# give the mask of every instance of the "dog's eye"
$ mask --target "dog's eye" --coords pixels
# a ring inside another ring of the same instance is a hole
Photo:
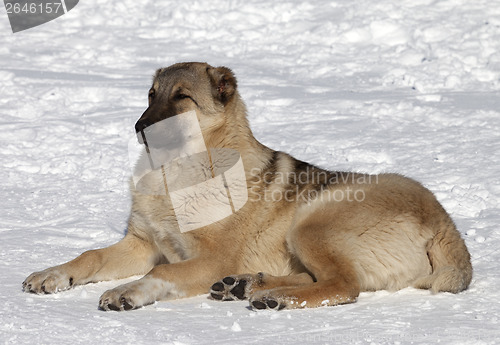
[[[155,93],[154,89],[152,89],[149,91],[148,98],[150,102],[154,99],[155,95]]]
[[[180,100],[188,98],[189,98],[191,97],[185,94],[177,94],[176,97],[176,99]]]

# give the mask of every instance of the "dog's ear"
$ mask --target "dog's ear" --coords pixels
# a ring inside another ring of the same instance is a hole
[[[217,99],[225,106],[232,98],[235,92],[237,85],[236,79],[233,73],[229,68],[223,67],[218,67],[216,68],[208,68],[207,71],[210,77],[212,86],[212,92],[213,96]]]

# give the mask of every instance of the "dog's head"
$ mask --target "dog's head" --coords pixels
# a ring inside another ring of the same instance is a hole
[[[148,96],[149,106],[134,126],[141,144],[146,130],[154,124],[177,115],[191,111],[195,111],[203,134],[215,130],[226,122],[225,115],[226,109],[235,97],[236,89],[236,80],[231,70],[225,67],[219,67],[215,68],[205,63],[179,63],[166,68],[157,69]]]

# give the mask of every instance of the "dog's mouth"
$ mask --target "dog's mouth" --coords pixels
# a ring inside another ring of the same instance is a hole
[[[194,111],[190,111],[162,120],[143,128],[136,128],[136,134],[139,144],[144,145],[149,149],[154,149],[168,151],[177,152],[181,155],[195,152],[206,151],[202,133],[199,124],[197,116]]]
[[[146,149],[152,149],[169,151],[170,150],[178,150],[187,145],[186,139],[182,132],[169,131],[165,131],[160,128],[155,128],[152,126],[136,133],[137,138],[139,145],[145,145]]]
[[[169,132],[165,130],[165,126],[156,126],[153,124],[139,131],[136,131],[137,140],[140,145],[144,145],[148,148],[167,148],[175,145],[176,140]]]
[[[146,139],[145,128],[144,130],[138,131],[136,133],[137,139],[139,143],[139,144],[144,145],[147,147],[148,146],[147,137]]]

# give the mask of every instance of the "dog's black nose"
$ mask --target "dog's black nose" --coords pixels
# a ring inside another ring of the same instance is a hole
[[[142,131],[146,128],[151,125],[148,120],[139,120],[135,125],[135,129],[137,133],[141,132]]]

